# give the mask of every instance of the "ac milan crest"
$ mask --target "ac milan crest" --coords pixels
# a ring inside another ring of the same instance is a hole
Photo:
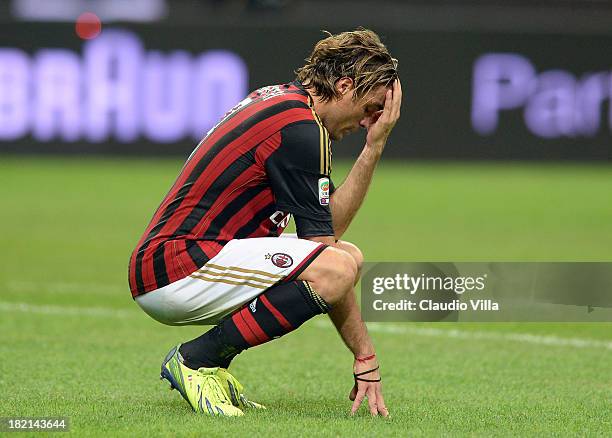
[[[276,253],[272,255],[271,260],[274,265],[280,268],[286,268],[290,267],[293,263],[293,261],[292,257],[287,254],[283,253]]]

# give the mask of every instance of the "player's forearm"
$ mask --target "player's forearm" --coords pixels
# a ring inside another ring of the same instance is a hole
[[[348,349],[357,357],[366,356],[370,355],[374,353],[374,347],[368,334],[366,326],[361,317],[361,313],[356,301],[355,295],[353,291],[349,291],[344,298],[333,306],[329,313],[330,318]]]
[[[332,213],[333,226],[336,239],[340,239],[352,221],[364,200],[372,180],[374,170],[380,158],[382,152],[381,148],[373,148],[366,145],[352,168],[343,184],[337,188],[331,197],[331,201],[330,205]]]

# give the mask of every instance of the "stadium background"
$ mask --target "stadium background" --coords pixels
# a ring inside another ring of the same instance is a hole
[[[161,357],[174,342],[198,334],[199,328],[164,328],[139,311],[130,298],[126,278],[127,257],[197,139],[248,91],[263,85],[287,81],[325,29],[334,32],[364,26],[377,30],[399,61],[405,96],[401,118],[390,140],[367,200],[346,237],[362,248],[368,260],[610,261],[612,241],[611,167],[612,133],[612,5],[598,0],[479,1],[473,0],[324,2],[316,0],[207,1],[135,0],[13,0],[0,3],[0,193],[2,198],[0,276],[0,351],[4,359],[0,381],[0,416],[70,416],[72,431],[81,435],[207,435],[293,433],[300,435],[346,435],[350,434],[611,435],[612,332],[610,324],[374,324],[371,329],[381,357],[387,400],[394,418],[389,422],[347,418],[351,360],[325,318],[317,319],[291,336],[241,355],[234,368],[254,399],[264,401],[272,409],[232,422],[192,416],[176,394],[165,392],[155,378]],[[359,135],[334,146],[334,181],[339,185],[364,141]],[[86,42],[75,35],[76,16],[90,10],[102,17],[102,34]]]

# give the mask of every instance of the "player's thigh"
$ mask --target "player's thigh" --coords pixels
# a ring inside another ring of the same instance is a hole
[[[238,239],[228,242],[220,252],[202,267],[185,278],[137,298],[138,304],[153,318],[163,323],[171,325],[204,324],[215,324],[220,320],[278,283],[295,280],[326,247],[320,243],[300,239],[254,238],[252,239]]]

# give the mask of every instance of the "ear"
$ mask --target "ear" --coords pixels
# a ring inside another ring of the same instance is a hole
[[[342,77],[336,81],[335,86],[338,93],[342,96],[343,96],[349,92],[350,92],[350,90],[354,88],[354,82],[352,78],[346,77]]]

